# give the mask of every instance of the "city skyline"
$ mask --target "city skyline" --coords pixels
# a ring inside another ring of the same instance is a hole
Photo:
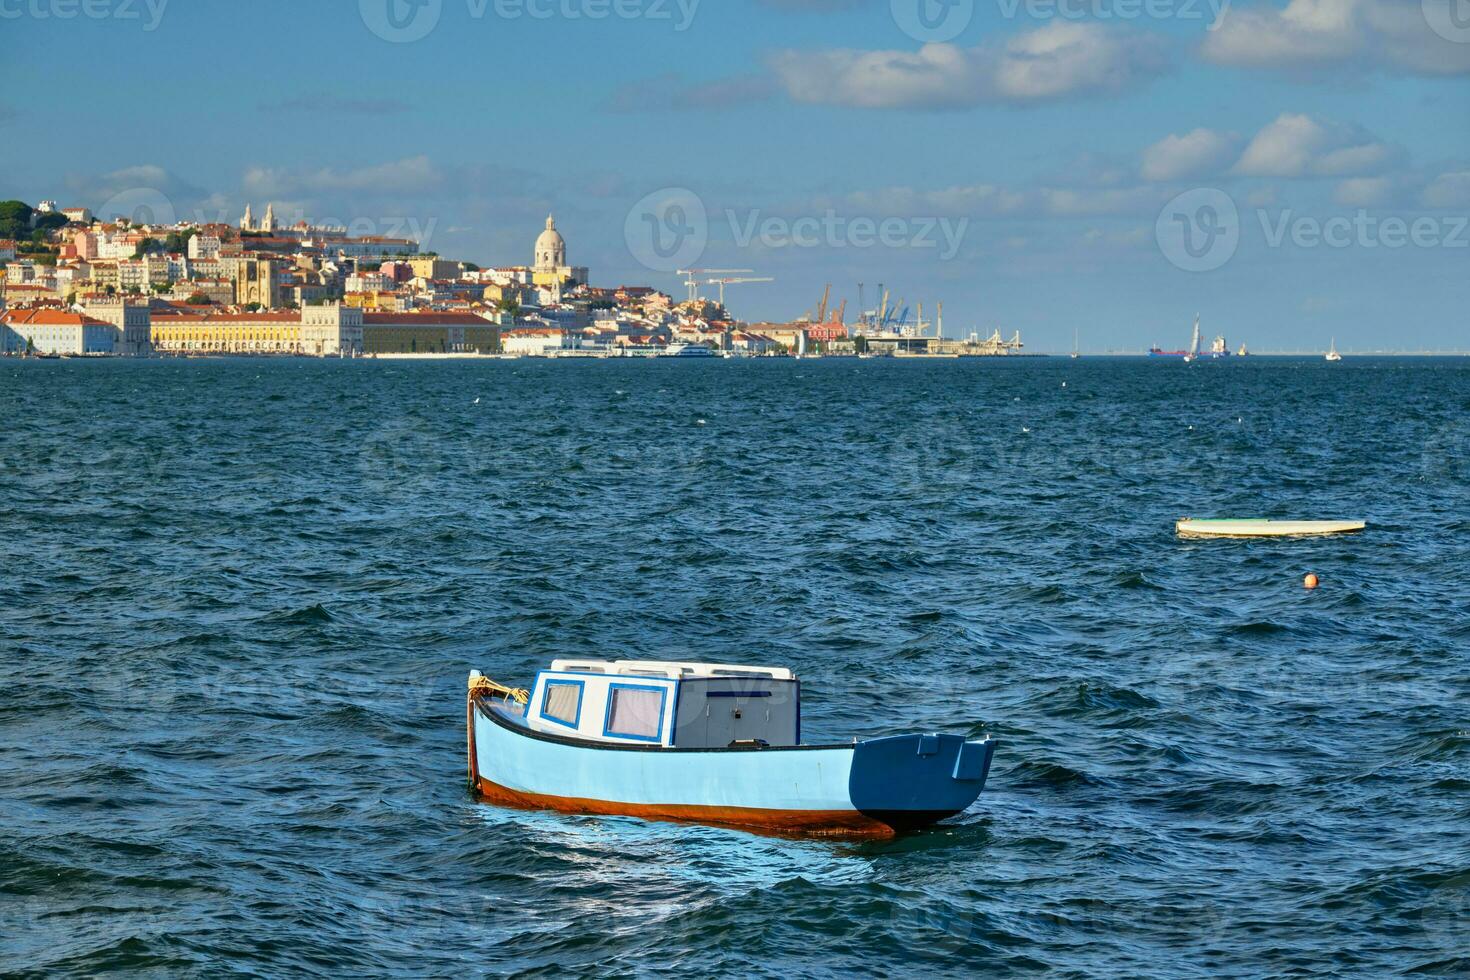
[[[732,291],[731,308],[745,320],[792,319],[815,305],[827,283],[856,310],[861,281],[873,306],[878,282],[909,303],[945,304],[947,334],[1021,330],[1031,349],[1095,349],[1182,345],[1194,313],[1204,311],[1206,328],[1257,349],[1366,348],[1464,348],[1470,167],[1465,121],[1470,38],[1449,4],[1355,0],[1217,9],[1210,3],[927,3],[928,18],[908,18],[903,0],[764,0],[722,5],[672,2],[372,0],[304,8],[269,1],[238,10],[224,5],[28,0],[1,11],[17,48],[1,70],[0,134],[11,146],[0,197],[94,208],[161,201],[180,218],[235,222],[246,204],[273,201],[281,222],[340,223],[359,233],[418,237],[426,250],[485,265],[528,261],[526,237],[551,212],[598,285],[648,285],[679,294],[675,265],[752,269],[777,281]],[[240,71],[221,70],[220,47],[237,54]]]

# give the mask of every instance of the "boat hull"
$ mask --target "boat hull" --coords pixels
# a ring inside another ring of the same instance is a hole
[[[1176,531],[1181,537],[1204,538],[1280,537],[1305,537],[1352,533],[1364,530],[1367,522],[1324,520],[1320,521],[1258,520],[1202,520],[1184,519],[1177,522]]]
[[[469,704],[469,763],[472,788],[486,802],[513,807],[727,825],[766,833],[852,837],[886,837],[956,815],[976,800],[987,777],[994,749],[993,740],[970,741],[954,735],[912,735],[868,740],[847,745],[697,749],[608,745],[531,731],[495,703],[476,697]]]

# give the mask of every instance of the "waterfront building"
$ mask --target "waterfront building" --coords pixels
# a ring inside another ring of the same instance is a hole
[[[759,323],[752,325],[751,330],[770,339],[787,350],[793,352],[806,351],[809,337],[807,324],[797,323]]]
[[[113,353],[125,356],[146,356],[152,352],[151,335],[151,309],[146,303],[121,297],[93,296],[85,297],[81,304],[83,312],[96,319],[111,324],[116,331]]]
[[[362,353],[364,343],[364,315],[361,309],[345,304],[323,304],[303,307],[300,315],[301,323],[301,353],[319,356],[333,356]]]
[[[499,352],[501,344],[501,328],[497,323],[476,313],[425,310],[409,312],[364,312],[362,350],[367,353],[479,353],[486,354]]]
[[[195,311],[172,309],[154,311],[151,321],[151,339],[154,349],[161,353],[291,354],[302,352],[302,314],[294,311],[252,312]]]
[[[23,352],[29,349],[37,353],[77,355],[114,353],[114,344],[117,331],[111,324],[87,315],[48,307],[11,309],[0,315],[0,320],[5,326],[5,341],[7,353]]]
[[[780,347],[775,340],[761,334],[745,331],[734,331],[730,337],[730,349],[756,355],[764,354],[776,351]]]
[[[518,326],[504,333],[503,348],[505,353],[526,356],[546,356],[558,351],[574,349],[580,345],[580,337],[573,335],[558,327],[546,326]]]

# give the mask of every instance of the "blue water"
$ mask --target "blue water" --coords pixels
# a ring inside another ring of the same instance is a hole
[[[1135,360],[366,363],[296,361],[0,363],[0,971],[17,975],[343,976],[590,975],[1252,976],[1470,974],[1470,360],[1358,359],[1195,363]],[[563,655],[765,661],[799,670],[810,741],[936,729],[1000,740],[991,780],[975,808],[936,829],[877,844],[790,841],[702,827],[509,811],[475,803],[465,788],[463,684],[471,667],[510,682]],[[1366,517],[1371,529],[1350,538],[1274,542],[1183,542],[1171,529],[1179,516]]]

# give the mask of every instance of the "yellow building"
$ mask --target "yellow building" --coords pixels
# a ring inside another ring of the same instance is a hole
[[[500,349],[500,326],[476,314],[437,311],[399,312],[363,312],[363,351],[370,354],[495,353]]]
[[[511,303],[519,305],[531,305],[532,298],[526,287],[518,283],[490,283],[485,285],[482,291],[482,298],[502,306]]]
[[[358,307],[367,310],[385,310],[394,311],[406,309],[409,300],[402,293],[391,290],[371,290],[360,292],[349,292],[344,295],[343,301],[346,305]]]
[[[301,352],[301,312],[220,313],[211,311],[203,313],[157,311],[152,315],[151,336],[154,349],[161,353],[295,354]]]
[[[416,256],[406,260],[412,270],[415,277],[432,280],[441,279],[457,279],[461,272],[460,263],[448,261],[435,256]]]

